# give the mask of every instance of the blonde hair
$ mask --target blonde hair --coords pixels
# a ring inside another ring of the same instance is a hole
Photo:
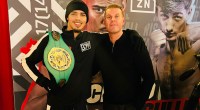
[[[115,4],[110,4],[112,5],[107,6],[104,13],[104,18],[106,14],[106,11],[111,8],[117,8],[121,10],[123,16],[123,18],[125,13],[124,12],[124,8],[119,5]]]

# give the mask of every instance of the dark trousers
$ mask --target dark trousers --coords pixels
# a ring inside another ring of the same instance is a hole
[[[132,104],[114,104],[104,103],[103,106],[103,110],[136,110],[135,106]]]
[[[49,110],[87,110],[86,103],[84,102],[80,102],[72,105],[62,106],[57,107],[51,106],[51,109]]]

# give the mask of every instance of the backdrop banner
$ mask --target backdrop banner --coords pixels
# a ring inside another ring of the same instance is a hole
[[[199,54],[200,50],[200,0],[82,0],[88,5],[89,11],[89,21],[85,29],[85,30],[93,32],[99,32],[106,31],[105,27],[102,23],[103,15],[106,6],[112,3],[116,3],[122,6],[126,12],[124,29],[132,29],[137,30],[144,40],[151,56],[155,74],[156,80],[148,100],[144,108],[146,110],[183,110],[187,103],[190,96],[196,97],[198,98],[200,92],[198,86],[200,79],[200,73],[199,69],[200,65],[199,60],[195,55]],[[34,83],[30,77],[24,70],[21,65],[21,59],[29,50],[31,46],[35,44],[47,31],[57,31],[61,33],[62,26],[66,24],[65,17],[65,9],[67,5],[71,0],[8,0],[9,28],[10,26],[10,43],[12,66],[12,73],[13,77],[15,110],[22,110],[25,105],[32,87],[34,87]],[[103,94],[103,83],[99,72],[93,79],[91,83],[91,96],[87,101],[89,110],[102,110]],[[198,100],[197,102],[196,100],[197,108],[200,109]]]

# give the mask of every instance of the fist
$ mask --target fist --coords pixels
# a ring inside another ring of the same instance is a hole
[[[151,33],[150,38],[153,42],[156,48],[155,49],[155,55],[161,54],[160,53],[160,48],[166,44],[166,36],[160,29],[156,29],[158,30],[155,30]]]
[[[158,30],[155,30],[151,33],[150,38],[154,43],[156,47],[160,47],[161,45],[166,43],[166,36],[160,29],[156,29]]]
[[[190,41],[188,39],[188,33],[186,32],[181,32],[183,33],[179,33],[177,36],[178,50],[180,52],[183,54],[188,50],[191,48]]]

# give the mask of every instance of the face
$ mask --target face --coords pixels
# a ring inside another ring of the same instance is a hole
[[[114,3],[119,5],[125,8],[124,9],[126,8],[126,0],[84,0],[86,3],[89,9],[89,21],[87,25],[87,29],[88,31],[97,32],[101,32],[106,31],[105,26],[103,23],[104,15],[105,8],[109,5]]]
[[[187,18],[190,12],[188,11],[184,8],[184,4],[180,4],[173,6],[177,8],[170,7],[168,7],[172,9],[164,11],[160,8],[162,7],[157,6],[158,11],[157,12],[157,16],[161,25],[161,30],[166,34],[167,38],[168,41],[172,40],[172,41],[176,39],[177,34],[182,32],[186,31],[187,23],[186,24]]]
[[[75,30],[80,31],[85,27],[87,19],[86,15],[83,11],[79,10],[75,10],[73,11],[69,14],[69,15],[67,19],[68,21],[67,30]]]
[[[105,16],[104,23],[108,32],[111,34],[113,34],[121,32],[124,24],[124,17],[121,10],[118,8],[111,8],[107,9]]]

